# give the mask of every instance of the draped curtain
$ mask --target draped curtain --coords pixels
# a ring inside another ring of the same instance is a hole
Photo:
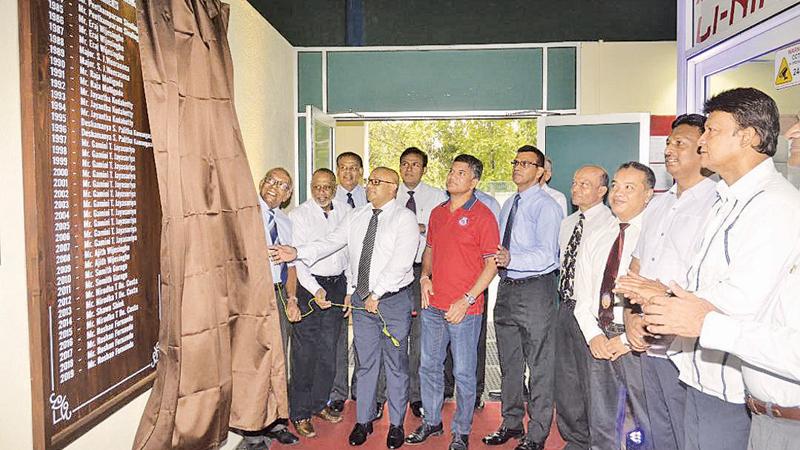
[[[162,312],[156,380],[137,432],[133,449],[216,449],[227,436],[228,426],[251,431],[260,430],[279,417],[288,417],[285,371],[278,316],[267,259],[262,219],[234,107],[232,65],[227,36],[229,8],[218,0],[138,0],[138,20],[143,77],[163,214],[161,259],[162,289]]]

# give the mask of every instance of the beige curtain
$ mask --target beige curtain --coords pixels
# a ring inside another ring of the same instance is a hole
[[[140,0],[138,21],[143,75],[163,212],[161,262],[162,284],[162,313],[156,381],[137,432],[134,449],[208,449],[218,447],[226,437],[229,426],[247,430],[260,430],[278,417],[288,417],[285,370],[277,310],[267,261],[265,233],[234,107],[232,66],[227,37],[229,7],[216,0]]]

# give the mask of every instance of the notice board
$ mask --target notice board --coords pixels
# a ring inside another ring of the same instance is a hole
[[[32,0],[19,2],[24,183],[34,435],[34,448],[61,448],[150,386],[158,358],[159,296],[159,264],[161,217],[158,187],[147,116],[139,56],[135,0]]]

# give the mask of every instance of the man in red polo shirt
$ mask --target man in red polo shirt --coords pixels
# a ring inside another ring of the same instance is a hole
[[[428,228],[427,246],[423,256],[420,280],[422,315],[422,327],[420,373],[421,396],[425,413],[422,425],[405,439],[409,444],[419,444],[432,435],[440,435],[443,431],[441,416],[444,386],[443,368],[448,342],[451,347],[457,391],[457,407],[451,426],[453,436],[449,450],[467,450],[475,402],[477,348],[481,327],[484,304],[483,293],[497,272],[494,258],[499,242],[499,234],[495,217],[489,208],[477,200],[473,192],[481,177],[483,166],[480,160],[470,155],[462,154],[455,158],[447,178],[448,201],[436,207],[431,213]]]

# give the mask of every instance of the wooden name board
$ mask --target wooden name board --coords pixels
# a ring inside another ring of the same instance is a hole
[[[159,262],[161,217],[156,174],[143,91],[134,0],[32,0],[19,2],[26,230],[34,436],[34,448],[62,448],[151,385],[158,356],[159,296]]]

